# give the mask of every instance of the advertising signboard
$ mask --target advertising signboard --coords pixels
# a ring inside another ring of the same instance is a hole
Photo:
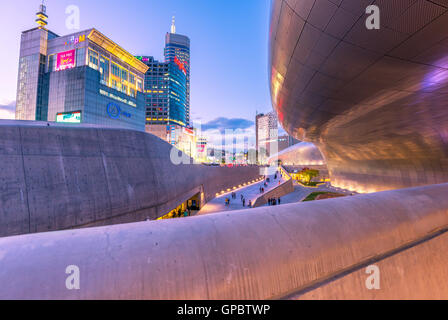
[[[63,52],[57,54],[57,58],[56,71],[59,71],[75,67],[75,50],[71,50]]]
[[[65,123],[81,123],[81,111],[74,111],[76,112],[62,113],[58,113],[56,116],[56,122]]]

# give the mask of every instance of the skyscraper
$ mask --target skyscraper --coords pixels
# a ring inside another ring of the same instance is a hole
[[[278,119],[274,111],[266,114],[260,114],[256,115],[256,146],[258,154],[258,160],[263,163],[270,155],[278,152]]]
[[[137,58],[149,67],[145,75],[146,112],[146,117],[147,131],[154,132],[154,128],[162,126],[166,129],[166,125],[177,125],[183,127],[188,126],[186,111],[186,69],[177,59],[173,62],[160,62],[149,56],[138,56]]]
[[[190,40],[187,36],[181,35],[176,33],[175,18],[173,17],[171,28],[170,32],[166,34],[165,41],[165,47],[164,52],[165,58],[165,62],[169,62],[178,64],[180,63],[184,66],[186,74],[186,110],[185,110],[187,126],[190,124]]]

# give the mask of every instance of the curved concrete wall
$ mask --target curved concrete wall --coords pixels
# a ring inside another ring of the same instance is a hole
[[[321,151],[327,163],[333,185],[361,192],[370,192],[414,186],[440,183],[448,181],[448,76],[446,55],[448,51],[448,23],[447,2],[423,0],[414,1],[362,0],[274,0],[272,6],[270,38],[271,94],[274,107],[284,128],[298,139],[315,143]],[[380,30],[368,30],[365,25],[367,17],[365,13],[366,7],[372,3],[379,6],[381,17]]]
[[[438,185],[311,202],[200,216],[182,219],[149,222],[9,237],[0,239],[0,299],[231,299],[260,299],[300,297],[334,281],[339,277],[347,277],[347,286],[338,286],[346,291],[358,285],[356,298],[371,297],[371,293],[365,286],[365,281],[359,282],[348,278],[361,266],[373,263],[386,264],[388,259],[396,259],[384,269],[381,289],[386,297],[403,299],[416,296],[413,290],[421,288],[422,281],[410,281],[403,287],[399,286],[411,270],[414,278],[423,279],[437,287],[420,292],[421,298],[448,297],[448,286],[446,282],[446,272],[438,273],[445,265],[448,255],[441,245],[445,243],[448,224],[448,184]],[[67,290],[65,285],[68,275],[64,272],[69,265],[79,266],[80,275],[80,290]],[[434,259],[416,265],[413,250],[417,250]],[[341,296],[350,296],[350,292],[341,292]],[[430,244],[434,239],[439,245]]]
[[[231,168],[211,167],[200,165],[174,165],[170,160],[171,145],[152,135],[130,130],[101,128],[90,126],[73,126],[69,127],[55,124],[2,121],[0,125],[0,160],[2,167],[0,174],[0,236],[56,230],[86,226],[131,222],[157,218],[164,215],[199,192],[204,192],[204,202],[214,198],[216,193],[259,177],[259,167],[241,167]]]

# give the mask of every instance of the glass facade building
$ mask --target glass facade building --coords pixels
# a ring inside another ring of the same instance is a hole
[[[190,123],[190,39],[186,36],[175,33],[175,28],[172,28],[171,32],[166,34],[165,41],[165,50],[164,48],[165,60],[167,62],[175,63],[178,61],[184,65],[186,76],[186,117],[187,125],[191,124]]]
[[[178,125],[184,127],[188,126],[187,109],[187,101],[186,70],[182,63],[177,60],[174,62],[160,62],[149,56],[142,56],[138,58],[149,67],[145,75],[146,114],[146,122],[148,126],[165,125]]]
[[[94,124],[145,131],[145,112],[144,75],[148,67],[115,43],[95,29],[90,29],[65,36],[58,36],[42,26],[22,33],[18,75],[16,119],[24,120],[55,121]]]

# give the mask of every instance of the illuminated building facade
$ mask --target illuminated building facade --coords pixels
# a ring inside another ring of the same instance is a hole
[[[146,122],[149,131],[159,126],[177,125],[183,127],[188,125],[187,119],[186,98],[186,70],[182,63],[176,60],[176,62],[160,62],[149,56],[139,56],[138,59],[149,67],[145,75]]]
[[[37,15],[38,28],[22,32],[19,65],[19,71],[17,91],[16,119],[23,120],[54,121],[62,122],[95,124],[144,131],[145,120],[144,75],[148,67],[104,35],[95,29],[90,29],[65,36],[60,36],[46,29],[45,6],[42,5]]]
[[[186,119],[187,127],[190,123],[190,40],[187,36],[181,35],[176,33],[176,29],[174,16],[170,32],[166,34],[165,43],[164,56],[165,54],[165,61],[182,65],[181,68],[183,68],[186,74]]]

